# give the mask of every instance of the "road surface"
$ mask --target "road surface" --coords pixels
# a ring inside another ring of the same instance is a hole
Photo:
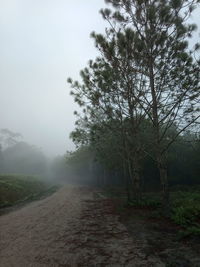
[[[86,267],[99,266],[132,266],[144,266],[148,267],[153,266],[164,266],[153,258],[146,258],[141,251],[140,244],[135,240],[130,237],[125,226],[119,222],[119,219],[112,206],[109,200],[97,198],[94,190],[86,187],[82,187],[64,186],[54,194],[45,199],[33,202],[22,208],[11,212],[5,215],[0,216],[0,267],[17,267],[74,266]]]

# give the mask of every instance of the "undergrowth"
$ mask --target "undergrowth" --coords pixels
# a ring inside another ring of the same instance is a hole
[[[32,176],[18,175],[11,175],[5,174],[7,175],[0,175],[0,208],[2,208],[12,206],[21,202],[32,200],[36,199],[44,194],[47,195],[56,190],[56,187],[51,187],[46,183],[39,177]]]
[[[180,192],[172,193],[172,208],[171,219],[177,224],[183,226],[185,230],[180,232],[180,236],[186,236],[193,235],[198,236],[200,237],[200,191],[188,192],[178,191]]]
[[[170,203],[171,209],[170,216],[170,220],[182,228],[178,234],[179,238],[191,236],[196,236],[200,237],[200,191],[199,187],[194,188],[187,187],[181,190],[178,188],[172,191],[170,197]],[[156,214],[155,216],[161,217],[162,212],[162,206],[161,195],[158,193],[145,193],[139,201],[132,200],[127,203],[126,206],[138,208],[146,208],[152,210],[152,214]],[[109,193],[107,189],[106,195],[112,198],[113,193]],[[120,199],[120,195],[119,196]]]

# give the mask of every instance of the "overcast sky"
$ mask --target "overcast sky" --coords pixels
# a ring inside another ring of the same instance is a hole
[[[44,152],[51,154],[62,154],[67,150],[71,150],[74,146],[68,137],[74,126],[74,118],[73,111],[77,108],[69,94],[70,89],[66,81],[68,77],[78,78],[79,72],[87,63],[90,58],[94,58],[97,52],[94,47],[93,42],[90,38],[91,31],[103,32],[105,27],[104,22],[99,14],[99,9],[104,6],[104,0],[76,0],[72,1],[64,0],[0,0],[0,128],[9,128],[10,130],[22,133],[25,141],[37,145],[42,148]]]
[[[23,136],[25,141],[41,147],[43,151],[51,156],[65,153],[66,150],[70,150],[74,148],[73,144],[69,139],[69,134],[74,128],[74,119],[73,111],[77,108],[72,99],[69,95],[70,89],[66,81],[68,77],[78,78],[80,69],[86,66],[88,60],[96,57],[97,53],[89,34],[94,30],[97,32],[103,32],[106,25],[98,12],[104,5],[104,0],[0,0],[0,128],[7,128],[15,132],[20,132]],[[196,22],[200,27],[200,15],[197,9],[194,16]]]

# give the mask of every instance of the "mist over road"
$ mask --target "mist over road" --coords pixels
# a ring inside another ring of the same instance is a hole
[[[96,198],[94,190],[84,187],[79,187],[65,186],[48,198],[34,202],[20,209],[0,217],[0,267],[53,266],[156,266],[163,266],[155,263],[153,259],[146,260],[137,243],[130,238],[126,229],[119,221],[118,216],[113,212],[113,208],[109,201]]]

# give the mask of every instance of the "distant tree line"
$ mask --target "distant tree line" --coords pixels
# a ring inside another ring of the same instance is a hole
[[[7,129],[1,129],[0,132],[0,173],[6,174],[7,173],[12,174],[10,173],[17,174],[25,174],[42,175],[46,174],[47,170],[47,160],[45,156],[40,149],[25,142],[21,141],[22,135],[18,133],[15,133]]]
[[[64,156],[57,157],[54,161],[53,168],[56,177],[59,177],[66,181],[82,183],[98,186],[117,185],[121,185],[125,187],[127,180],[130,182],[129,172],[124,175],[123,170],[123,165],[119,157],[113,157],[113,151],[112,147],[106,147],[106,151],[101,150],[99,154],[98,151],[94,152],[94,147],[88,146],[82,146],[73,152],[68,153]],[[172,147],[169,152],[167,161],[169,185],[171,186],[182,185],[193,185],[200,184],[200,164],[199,166],[200,158],[200,142],[196,142],[196,138],[189,142],[187,136],[182,136]],[[141,179],[141,191],[157,190],[161,189],[158,169],[155,162],[150,156],[146,156],[142,161],[140,173]],[[114,149],[118,148],[116,143]],[[128,186],[131,187],[131,182]]]

